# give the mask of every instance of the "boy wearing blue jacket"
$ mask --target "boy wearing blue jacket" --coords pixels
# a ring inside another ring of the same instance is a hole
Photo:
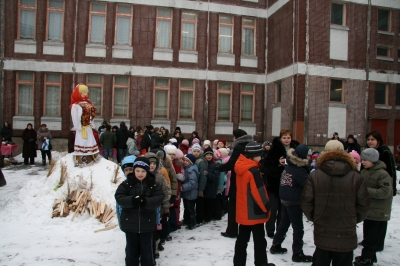
[[[184,220],[187,225],[187,229],[191,230],[196,227],[196,221],[195,202],[198,196],[198,178],[199,174],[198,169],[195,163],[197,158],[192,154],[188,154],[183,157],[184,173],[185,179],[182,184],[181,191],[181,198],[183,199],[184,207]]]

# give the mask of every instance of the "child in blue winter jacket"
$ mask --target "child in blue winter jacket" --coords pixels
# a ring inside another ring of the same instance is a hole
[[[205,174],[207,179],[206,184],[204,191],[205,210],[204,219],[205,223],[210,222],[211,219],[220,220],[221,218],[221,207],[217,198],[218,187],[219,183],[220,172],[216,166],[213,159],[214,153],[212,149],[209,147],[204,150],[203,156],[207,164],[207,170]]]
[[[186,154],[183,159],[185,180],[183,181],[181,191],[181,198],[183,199],[184,207],[184,222],[188,225],[187,229],[191,230],[195,228],[196,224],[195,202],[198,196],[198,178],[199,174],[198,169],[195,163],[196,159],[194,155],[190,154]]]

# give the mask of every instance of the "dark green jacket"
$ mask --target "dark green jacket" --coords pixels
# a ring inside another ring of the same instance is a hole
[[[372,168],[362,170],[361,175],[364,179],[369,193],[371,198],[370,210],[367,219],[377,221],[386,221],[390,220],[391,208],[393,196],[392,177],[386,172],[386,165],[382,161],[378,161]]]
[[[110,131],[105,131],[101,136],[100,138],[100,142],[102,145],[104,149],[113,149],[114,145],[116,144],[117,140],[116,134],[115,134]]]

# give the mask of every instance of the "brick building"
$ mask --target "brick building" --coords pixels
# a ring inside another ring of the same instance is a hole
[[[298,0],[223,0],[198,1],[178,0],[120,0],[116,1],[58,0],[1,0],[1,27],[2,121],[11,121],[17,137],[30,121],[36,127],[45,122],[55,137],[67,138],[71,124],[69,108],[70,95],[77,82],[89,85],[90,98],[98,108],[97,123],[105,119],[116,125],[123,121],[128,125],[146,125],[163,126],[172,130],[179,125],[185,135],[196,130],[203,139],[231,138],[232,130],[239,127],[256,136],[258,140],[269,139],[279,134],[281,127],[294,130],[294,138],[310,145],[323,145],[333,132],[338,132],[341,137],[354,133],[363,146],[365,133],[373,128],[379,130],[389,146],[400,145],[400,114],[400,1],[394,0],[350,0],[346,1]]]

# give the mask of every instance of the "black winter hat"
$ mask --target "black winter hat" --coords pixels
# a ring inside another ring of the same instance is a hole
[[[351,138],[351,139],[355,140],[354,135],[353,134],[349,134],[347,138],[347,139]]]
[[[302,159],[307,159],[307,154],[308,156],[309,149],[306,145],[302,144],[298,145],[295,149],[295,151],[293,155],[294,155]]]
[[[247,132],[241,129],[235,129],[233,132],[233,134],[236,139],[245,135],[247,135]]]
[[[207,147],[203,152],[203,156],[207,154],[212,154],[213,155],[214,154],[213,150],[209,147]]]
[[[259,142],[249,142],[245,147],[245,153],[248,157],[253,158],[253,157],[262,156],[263,152],[264,152],[261,144],[257,143]]]
[[[134,169],[138,167],[142,168],[148,172],[149,174],[150,170],[150,163],[149,159],[143,156],[142,157],[138,157],[133,164]]]

